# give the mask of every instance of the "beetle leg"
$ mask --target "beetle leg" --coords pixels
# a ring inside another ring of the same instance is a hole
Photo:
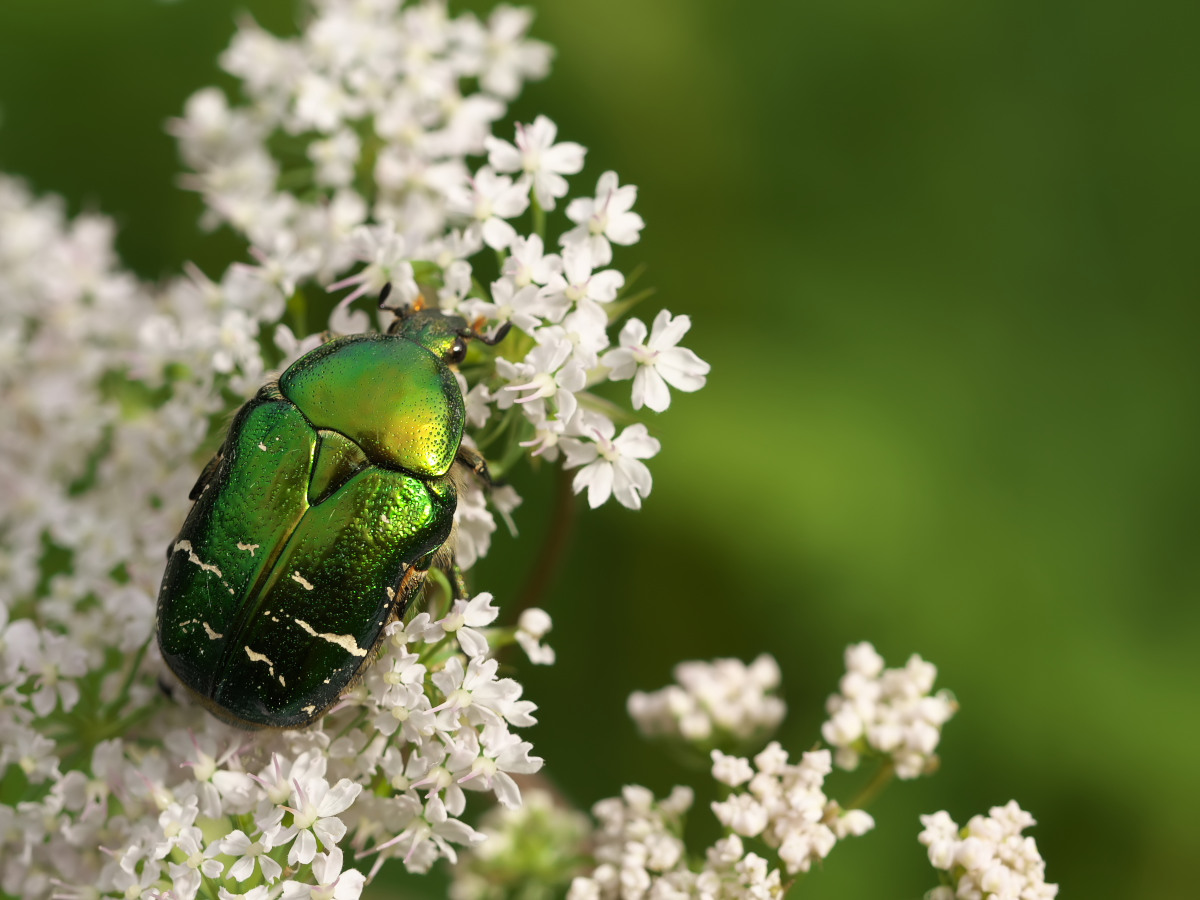
[[[486,461],[482,455],[476,451],[461,444],[456,457],[456,462],[460,463],[470,469],[483,483],[485,488],[489,489],[496,486],[496,482],[491,477]]]
[[[168,670],[161,671],[157,678],[156,683],[159,693],[170,701],[178,702],[179,698],[176,689],[178,682],[172,683],[168,675]]]
[[[463,571],[457,563],[456,559],[452,556],[446,570],[446,574],[449,579],[453,589],[453,600],[467,599],[469,595]]]
[[[389,281],[381,290],[378,301],[378,310],[391,312],[396,317],[388,326],[386,334],[393,335],[399,332],[401,325],[408,313],[413,310],[414,306],[393,306],[386,304],[393,288]]]
[[[197,480],[189,493],[189,500],[193,501],[197,500],[209,484],[216,472],[223,457],[223,447],[210,459],[198,477]]]

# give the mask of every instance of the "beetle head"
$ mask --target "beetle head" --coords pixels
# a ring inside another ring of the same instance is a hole
[[[455,365],[464,361],[467,350],[467,340],[478,340],[490,346],[497,344],[506,336],[511,327],[511,323],[505,323],[490,337],[475,329],[483,326],[482,319],[473,327],[462,317],[439,309],[423,307],[420,299],[411,307],[394,308],[386,306],[385,302],[390,292],[390,283],[381,292],[379,304],[381,309],[388,309],[398,316],[388,330],[389,334],[398,335],[421,345],[448,364]]]

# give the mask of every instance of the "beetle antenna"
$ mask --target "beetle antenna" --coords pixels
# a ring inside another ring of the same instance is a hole
[[[489,346],[494,346],[501,342],[508,334],[512,326],[512,321],[502,324],[495,334],[490,337],[478,331],[472,331],[471,336],[476,339]]]
[[[378,303],[378,308],[381,310],[391,310],[392,308],[386,306],[386,300],[390,295],[392,288],[391,282],[386,282],[380,293]]]

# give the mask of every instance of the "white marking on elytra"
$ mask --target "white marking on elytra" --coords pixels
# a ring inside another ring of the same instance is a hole
[[[359,647],[353,635],[342,635],[318,632],[305,621],[294,618],[294,622],[311,635],[340,646],[348,652],[357,657],[363,657],[367,656],[367,650]]]
[[[385,588],[390,603],[395,601],[395,590],[390,587]]]
[[[273,662],[266,655],[257,653],[247,645],[243,648],[252,662],[264,662],[268,665],[269,675],[275,677]]]
[[[390,525],[391,521],[385,512],[380,514],[380,520],[386,525]]]
[[[267,447],[261,442],[259,442],[258,446],[261,451],[267,451]]]
[[[251,556],[254,556],[256,549],[261,545],[257,544],[250,544],[239,542],[237,544],[237,549],[250,552]]]
[[[194,551],[191,542],[187,540],[180,540],[174,545],[173,549],[176,553],[182,551],[187,553],[189,561],[200,567],[204,571],[210,571],[216,574],[219,578],[223,578],[223,574],[217,565],[207,564],[200,560]]]
[[[292,574],[291,578],[299,584],[306,590],[310,591],[314,590],[314,585],[305,579],[297,570]]]
[[[316,708],[314,705],[309,705],[302,707],[303,711],[310,715],[315,712]]]
[[[219,578],[226,587],[230,594],[234,594],[234,590],[224,583],[224,577],[219,567],[214,564],[208,564],[203,562],[196,554],[190,541],[186,540],[179,540],[173,545],[173,552],[186,552],[188,555],[188,560],[199,567],[203,571],[212,572]]]
[[[224,635],[216,632],[207,622],[202,622],[203,627],[210,640],[215,640],[223,638]]]

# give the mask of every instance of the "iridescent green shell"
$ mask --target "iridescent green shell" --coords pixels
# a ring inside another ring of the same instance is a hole
[[[464,418],[462,393],[445,361],[404,334],[356,336],[332,340],[299,360],[236,415],[218,461],[171,548],[158,602],[158,638],[165,661],[186,686],[221,719],[247,727],[298,727],[313,722],[336,701],[374,655],[388,620],[402,613],[418,589],[433,557],[451,533],[457,495],[448,473],[458,453]]]

